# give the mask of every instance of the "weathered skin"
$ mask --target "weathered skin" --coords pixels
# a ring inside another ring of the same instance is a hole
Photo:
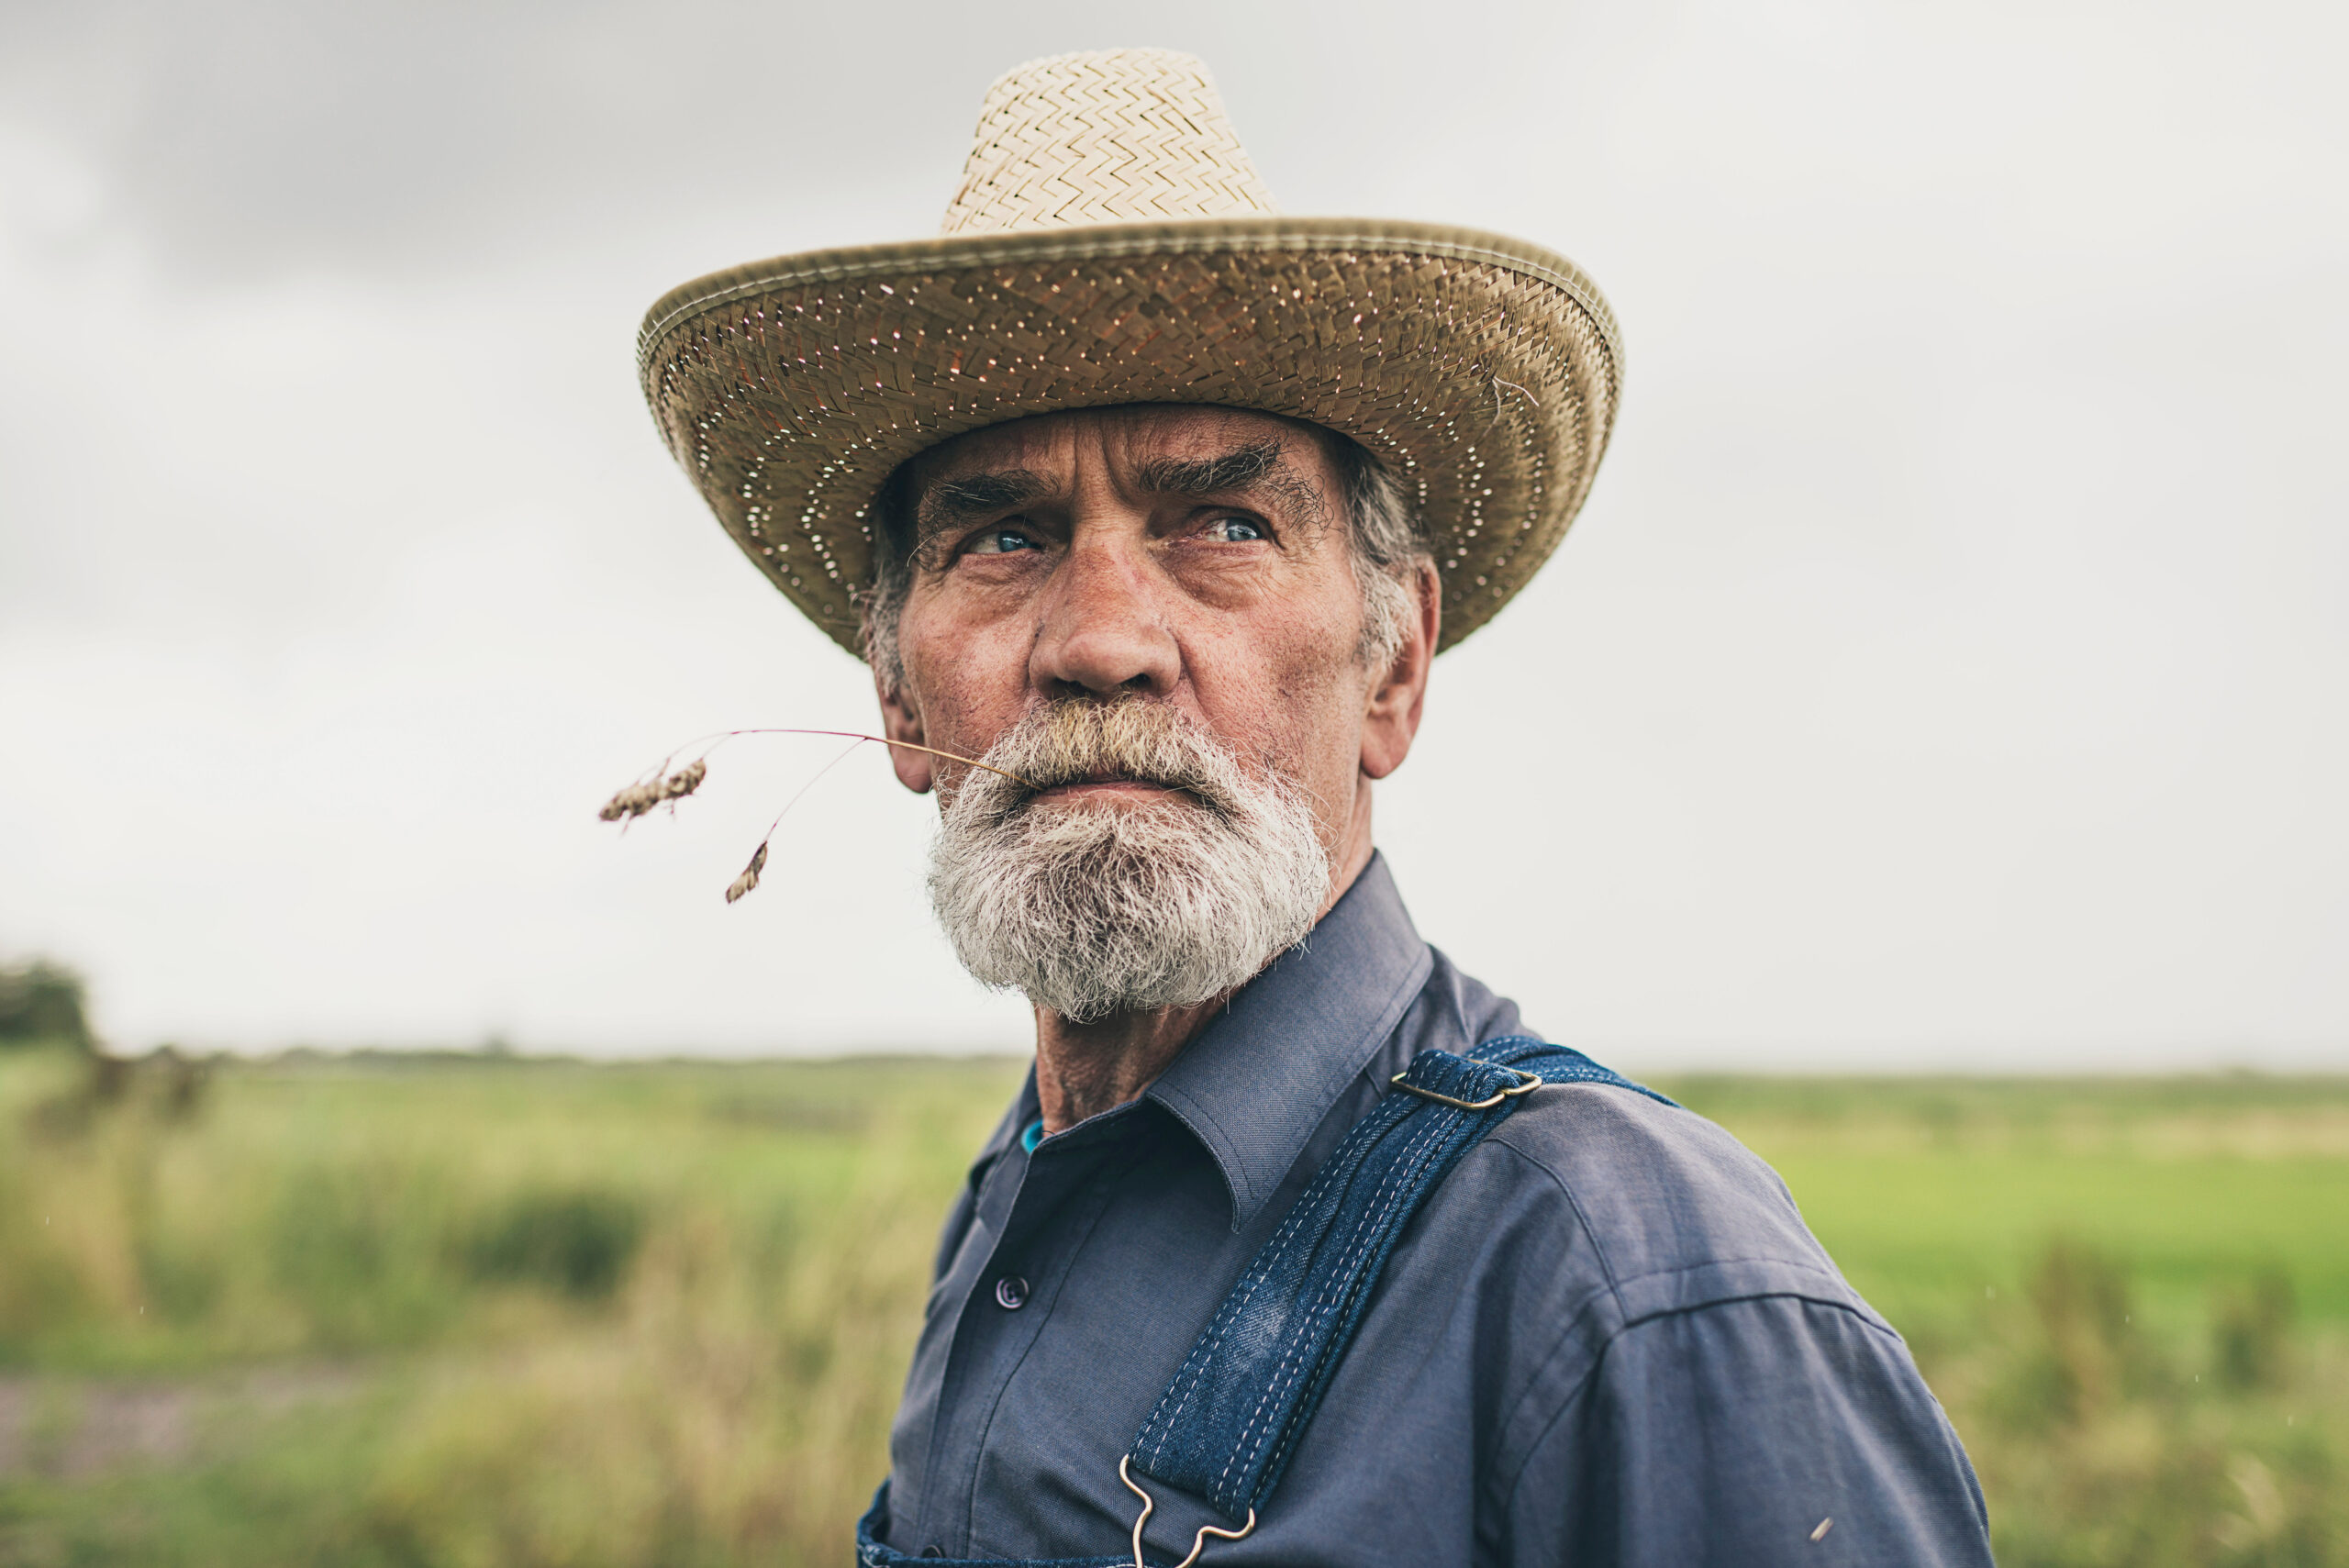
[[[977,431],[923,454],[914,469],[920,541],[898,632],[905,684],[878,693],[889,738],[979,756],[1031,706],[1083,695],[1171,702],[1259,767],[1277,767],[1308,793],[1333,872],[1324,910],[1352,884],[1373,852],[1371,784],[1402,764],[1418,728],[1439,627],[1440,597],[1432,566],[1419,569],[1402,643],[1390,667],[1368,670],[1357,655],[1364,617],[1336,484],[1318,431],[1268,416],[1206,406],[1145,406],[1038,417]],[[1076,1023],[1038,1007],[1038,1089],[1048,1132],[1137,1097],[1220,1004],[1212,1002]],[[1181,795],[1142,782],[1109,779],[1047,792],[1039,808],[1068,810],[1196,810]],[[1210,460],[1275,441],[1279,460],[1252,484],[1229,491],[1166,489],[1164,464]],[[915,792],[953,786],[962,768],[918,752],[892,750],[897,777]],[[969,506],[970,482],[985,475],[1019,494]]]

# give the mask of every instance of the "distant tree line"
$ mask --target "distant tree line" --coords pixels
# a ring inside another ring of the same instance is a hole
[[[26,962],[0,963],[0,1049],[44,1044],[71,1046],[85,1051],[94,1049],[95,1042],[87,1019],[85,984],[74,971],[46,959],[36,958]]]

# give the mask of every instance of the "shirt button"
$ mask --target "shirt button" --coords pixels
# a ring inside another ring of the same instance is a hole
[[[995,1297],[998,1305],[1008,1310],[1017,1310],[1023,1307],[1029,1296],[1030,1286],[1025,1279],[1016,1275],[1007,1275],[998,1279],[995,1286]]]

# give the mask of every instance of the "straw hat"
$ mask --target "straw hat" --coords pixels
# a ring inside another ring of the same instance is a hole
[[[1427,525],[1443,584],[1443,646],[1454,644],[1494,615],[1549,556],[1584,500],[1611,428],[1622,372],[1617,327],[1598,290],[1567,260],[1538,246],[1477,231],[1392,221],[1279,217],[1197,58],[1163,50],[1126,50],[1056,56],[1015,68],[989,90],[967,163],[937,239],[794,255],[719,272],[676,288],[652,306],[639,335],[639,373],[662,436],[729,533],[785,595],[846,649],[860,649],[856,595],[872,582],[872,501],[892,470],[913,454],[965,431],[1042,412],[1152,401],[1262,409],[1344,432],[1386,461]]]

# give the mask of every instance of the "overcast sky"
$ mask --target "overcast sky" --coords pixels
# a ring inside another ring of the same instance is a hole
[[[779,802],[833,754],[822,741],[738,741],[688,810],[616,837],[595,806],[678,740],[733,725],[869,726],[870,683],[740,560],[657,441],[632,374],[632,332],[655,295],[697,273],[783,251],[932,232],[989,80],[1021,59],[1068,49],[1155,43],[1206,56],[1258,165],[1287,211],[1419,217],[1517,232],[1576,258],[1623,318],[1630,372],[1618,438],[1580,522],[1538,583],[1438,669],[1418,751],[1378,797],[1379,836],[1423,932],[1557,1037],[1625,1065],[2122,1067],[2237,1062],[2349,1064],[2349,13],[2335,6],[1731,0],[1302,5],[23,5],[0,15],[0,944],[81,966],[119,1046],[476,1042],[614,1052],[1022,1045],[1025,1010],[961,975],[919,896],[931,804],[899,792],[876,748],[836,769],[786,818],[763,889],[732,908],[718,898]]]

